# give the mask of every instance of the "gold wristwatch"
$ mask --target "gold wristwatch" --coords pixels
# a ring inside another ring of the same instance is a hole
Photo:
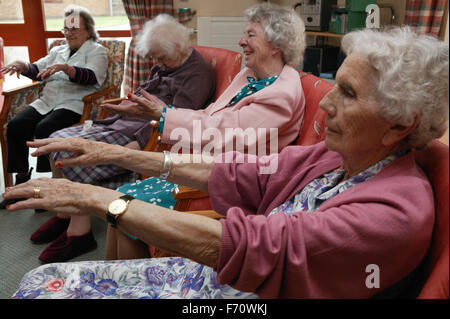
[[[131,201],[131,200],[136,199],[132,196],[128,195],[125,195],[111,202],[108,207],[108,212],[106,213],[106,217],[107,221],[112,227],[117,228],[117,224],[118,218],[126,212],[128,208],[128,206]]]

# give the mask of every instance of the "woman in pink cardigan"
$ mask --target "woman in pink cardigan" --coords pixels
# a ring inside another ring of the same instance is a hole
[[[62,264],[39,267],[26,275],[14,297],[57,297],[208,298],[356,298],[405,296],[428,250],[434,223],[433,188],[414,159],[414,152],[445,132],[448,118],[448,45],[431,37],[417,35],[407,28],[397,28],[389,31],[365,30],[349,33],[343,38],[342,47],[347,56],[336,77],[336,85],[321,102],[320,107],[327,112],[325,142],[306,147],[289,146],[280,153],[261,158],[234,152],[216,157],[214,161],[200,155],[180,155],[143,152],[82,140],[40,140],[29,144],[38,148],[35,155],[61,150],[73,152],[77,157],[61,161],[61,165],[113,164],[153,176],[167,172],[169,180],[209,192],[214,209],[227,217],[219,221],[201,216],[178,212],[130,198],[111,190],[59,180],[34,180],[10,189],[4,196],[8,198],[27,197],[31,199],[12,205],[9,209],[45,208],[75,215],[94,215],[106,220],[122,231],[136,236],[150,245],[188,257]],[[57,293],[44,288],[53,280],[67,279]],[[277,166],[276,172],[264,175],[264,167]],[[74,268],[81,276],[80,280],[72,278]]]

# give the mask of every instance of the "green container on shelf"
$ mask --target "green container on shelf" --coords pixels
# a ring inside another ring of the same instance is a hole
[[[376,4],[376,0],[346,0],[345,5],[346,9],[350,11],[358,12],[365,12],[366,7],[370,4]]]
[[[366,24],[366,20],[367,14],[366,12],[361,12],[349,11],[348,14],[348,21],[346,31],[347,32],[354,31],[352,30],[358,29],[365,28]]]
[[[340,34],[344,34],[345,32],[344,28],[343,27],[343,18],[342,14],[337,14],[336,12],[332,12],[329,24],[328,32],[333,33]]]

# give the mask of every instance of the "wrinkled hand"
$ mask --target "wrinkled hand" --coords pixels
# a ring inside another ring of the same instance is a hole
[[[27,67],[26,63],[19,61],[15,61],[7,65],[0,69],[0,72],[5,74],[12,75],[15,73],[18,79],[19,77],[20,79],[20,74],[25,71],[27,71]]]
[[[27,145],[32,148],[37,148],[37,150],[30,155],[35,156],[39,156],[53,152],[65,151],[74,154],[75,157],[67,158],[59,160],[56,164],[58,167],[79,166],[90,166],[104,164],[113,164],[110,159],[117,155],[116,158],[121,156],[125,148],[117,145],[113,145],[106,143],[93,141],[81,138],[50,138],[48,139],[35,140],[31,142],[27,142]]]
[[[53,65],[48,67],[38,73],[36,77],[39,78],[39,77],[43,80],[44,80],[57,72],[62,71],[66,73],[67,73],[68,64],[55,64]]]
[[[76,183],[65,179],[40,178],[38,179],[33,179],[27,182],[7,189],[3,195],[4,199],[21,198],[27,199],[8,206],[7,209],[13,211],[27,209],[43,209],[65,215],[85,216],[90,215],[104,215],[104,206],[114,199],[118,198],[118,192],[104,188],[87,184]],[[39,187],[39,198],[34,198],[35,192]],[[101,206],[98,202],[102,202]]]
[[[101,106],[108,111],[115,113],[128,115],[136,117],[140,117],[145,118],[150,120],[154,120],[158,121],[161,116],[163,108],[167,106],[165,103],[155,96],[150,94],[144,90],[140,90],[143,96],[139,97],[133,94],[128,94],[128,100],[122,101],[119,105],[109,104],[104,104]]]

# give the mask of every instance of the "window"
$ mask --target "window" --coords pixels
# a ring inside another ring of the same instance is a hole
[[[20,0],[0,0],[0,23],[24,23],[24,19],[22,7],[22,1]]]
[[[62,18],[66,7],[72,4],[80,5],[88,9],[94,17],[97,30],[129,30],[130,28],[128,19],[121,0],[106,0],[86,1],[64,0],[58,1],[52,0],[50,1],[46,0],[44,3],[44,9],[46,28],[49,31],[53,31],[60,30],[63,26],[63,20]]]

